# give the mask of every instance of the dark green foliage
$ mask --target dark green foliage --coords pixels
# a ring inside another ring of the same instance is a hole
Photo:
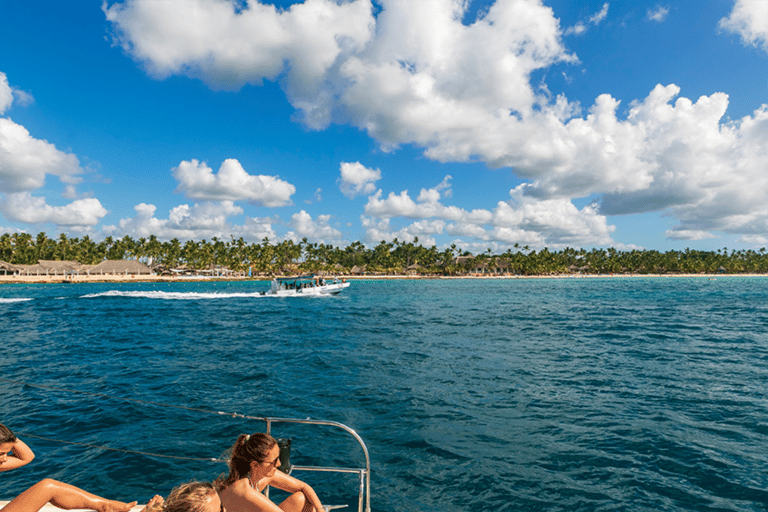
[[[168,267],[208,268],[215,264],[237,271],[251,270],[254,275],[288,272],[315,272],[346,273],[356,267],[368,274],[462,275],[479,274],[543,275],[577,273],[591,274],[768,273],[768,255],[766,249],[701,251],[693,250],[659,252],[654,250],[619,251],[614,248],[589,250],[568,248],[553,252],[545,248],[539,251],[517,245],[501,254],[492,254],[491,249],[474,256],[454,245],[441,251],[434,246],[424,247],[417,242],[382,241],[370,249],[358,240],[344,248],[310,242],[305,238],[298,243],[288,240],[273,244],[266,238],[260,243],[247,244],[242,238],[225,241],[214,237],[209,241],[188,240],[182,244],[178,239],[162,242],[153,235],[135,240],[129,235],[117,240],[109,236],[97,244],[86,235],[81,239],[61,234],[55,241],[42,232],[35,237],[25,233],[0,234],[0,260],[14,264],[35,264],[39,260],[71,260],[86,264],[95,264],[105,260],[135,259],[147,263],[158,263]]]

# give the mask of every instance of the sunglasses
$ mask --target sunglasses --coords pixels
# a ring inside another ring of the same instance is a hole
[[[264,464],[269,465],[276,467],[279,463],[280,462],[280,458],[279,456],[271,462],[265,461]]]

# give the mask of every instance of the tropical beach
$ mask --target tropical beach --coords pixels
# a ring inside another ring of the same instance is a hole
[[[768,254],[764,247],[757,250],[672,251],[632,250],[568,248],[557,250],[514,247],[498,255],[489,251],[475,255],[453,244],[440,252],[435,246],[426,247],[415,242],[381,242],[370,248],[358,241],[346,246],[313,243],[306,240],[295,243],[289,240],[273,244],[266,240],[248,245],[244,240],[219,241],[171,240],[163,243],[155,236],[135,240],[130,237],[106,240],[97,244],[86,237],[82,240],[63,236],[58,241],[50,240],[44,232],[34,236],[0,234],[0,282],[170,281],[188,279],[270,279],[277,277],[306,274],[351,278],[468,278],[575,277],[657,275],[691,276],[698,275],[768,275]]]
[[[0,284],[51,284],[74,283],[126,283],[149,282],[181,283],[192,281],[204,282],[213,280],[220,281],[269,281],[269,278],[255,278],[251,277],[194,275],[182,277],[150,275],[102,274],[92,275],[67,276],[63,275],[0,275]],[[424,276],[410,275],[352,275],[340,274],[335,277],[353,282],[371,280],[444,280],[478,279],[485,280],[525,279],[567,279],[640,278],[644,277],[669,278],[701,278],[713,280],[718,278],[759,277],[768,277],[768,274],[708,274],[704,273],[694,274],[581,274],[531,275],[527,276],[511,275]]]

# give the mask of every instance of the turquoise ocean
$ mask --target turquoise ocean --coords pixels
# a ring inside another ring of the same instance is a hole
[[[9,499],[42,477],[53,477],[115,499],[144,501],[190,479],[211,480],[227,469],[218,459],[240,434],[265,430],[258,417],[314,418],[347,424],[365,440],[371,455],[371,505],[373,511],[735,511],[768,509],[768,277],[603,278],[472,280],[356,280],[340,296],[284,298],[261,296],[268,282],[215,282],[31,285],[0,286],[0,418],[34,449],[38,458],[22,469],[0,475],[0,499]],[[359,446],[330,428],[274,427],[275,437],[291,437],[293,465],[358,466],[365,463]],[[302,472],[293,474],[312,484],[326,504],[348,503],[356,511],[357,476]]]

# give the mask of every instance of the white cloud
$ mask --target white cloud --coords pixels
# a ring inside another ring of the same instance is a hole
[[[664,22],[669,12],[669,7],[658,5],[651,9],[648,9],[647,14],[647,19],[651,21]]]
[[[511,201],[500,201],[493,210],[476,209],[471,211],[441,204],[440,195],[435,193],[435,189],[422,189],[419,195],[420,201],[413,201],[406,190],[398,194],[391,193],[383,200],[381,190],[369,197],[363,224],[369,241],[400,239],[409,240],[424,234],[447,234],[494,242],[504,246],[509,246],[515,243],[540,247],[547,246],[551,247],[605,245],[612,244],[611,233],[615,228],[607,224],[605,216],[599,214],[595,205],[589,205],[579,210],[567,199],[537,199],[524,195],[525,186],[520,186],[510,191]],[[390,227],[393,218],[419,219],[410,225],[399,229]]]
[[[399,229],[395,229],[390,226],[390,219],[378,219],[362,216],[361,222],[366,232],[366,238],[369,243],[376,244],[382,241],[391,242],[395,240],[408,243],[414,243],[417,238],[419,245],[426,247],[436,245],[435,239],[432,235],[444,233],[446,222],[439,220],[428,221],[424,220],[415,222]]]
[[[331,240],[340,240],[343,236],[341,232],[329,225],[331,219],[331,215],[319,215],[315,221],[306,211],[302,210],[292,215],[290,224],[294,230],[286,233],[285,238],[297,241],[305,237],[310,240],[325,243]]]
[[[179,166],[172,169],[173,175],[180,182],[176,192],[183,192],[188,198],[217,201],[230,201],[245,200],[253,204],[274,207],[290,204],[290,197],[296,190],[293,185],[274,176],[268,176],[262,175],[254,176],[247,173],[236,159],[227,159],[221,165],[218,174],[214,174],[211,168],[205,164],[194,159],[190,161],[182,161]]]
[[[342,162],[340,165],[340,178],[336,181],[342,193],[350,199],[360,195],[365,195],[374,192],[376,188],[374,183],[382,178],[380,169],[371,169],[364,166],[359,162]]]
[[[559,220],[542,224],[542,240],[610,240],[604,216],[659,211],[679,220],[670,234],[726,232],[753,236],[768,231],[768,177],[768,114],[764,107],[736,122],[723,122],[729,98],[719,91],[693,100],[681,96],[676,84],[658,85],[646,97],[630,103],[625,117],[616,98],[604,93],[588,109],[531,85],[531,73],[578,60],[562,44],[563,32],[553,12],[542,0],[497,0],[469,26],[461,22],[468,3],[460,0],[380,0],[381,11],[373,18],[370,2],[360,0],[338,4],[330,0],[309,0],[284,12],[253,1],[238,14],[229,2],[196,0],[132,0],[104,9],[128,52],[159,76],[177,74],[198,77],[218,87],[235,87],[288,73],[284,83],[289,99],[309,127],[322,128],[333,119],[362,128],[386,150],[410,144],[424,148],[424,156],[440,162],[481,161],[492,167],[507,167],[528,183],[519,189],[520,196],[534,201],[514,208],[535,209],[538,202],[557,201]],[[438,219],[451,224],[450,229],[472,231],[488,224],[500,209],[469,212],[443,203],[443,190],[427,189],[414,200],[407,192],[373,192],[373,178],[347,182],[346,195],[370,194],[364,214],[375,218]],[[721,22],[721,27],[739,33],[747,44],[759,45],[768,51],[768,3],[763,0],[737,0],[730,16]],[[534,233],[540,212],[517,224],[486,229],[481,236],[506,240]],[[569,198],[601,196],[601,208],[575,209]],[[607,3],[583,25],[598,24],[607,18]],[[195,189],[199,197],[207,197],[202,186]],[[662,16],[662,7],[648,14]]]
[[[587,26],[584,22],[578,21],[574,26],[570,27],[564,31],[564,35],[580,35],[584,34],[587,30]]]
[[[325,107],[330,99],[323,88],[330,83],[328,73],[342,55],[360,49],[372,36],[374,21],[371,2],[367,0],[339,2],[335,0],[309,0],[280,11],[273,5],[252,1],[236,11],[234,2],[217,0],[127,0],[108,7],[105,1],[102,8],[115,29],[115,38],[125,51],[144,64],[150,73],[160,78],[175,74],[199,78],[215,88],[233,90],[245,84],[261,84],[263,79],[275,80],[284,73],[287,92],[296,105],[302,105],[308,124],[327,125],[329,113]]]
[[[74,184],[80,181],[79,175],[82,171],[76,156],[60,151],[53,145],[46,141],[33,138],[25,128],[6,118],[0,118],[0,192],[10,193],[15,192],[36,190],[44,185],[47,174],[56,175],[65,183]]]
[[[719,24],[720,28],[727,30],[740,35],[745,44],[752,46],[761,46],[764,51],[768,52],[768,3],[764,0],[736,0],[734,7],[729,16],[720,20]]]
[[[592,25],[597,25],[603,21],[607,16],[609,7],[609,3],[604,3],[600,11],[591,16],[589,20]]]
[[[765,233],[768,228],[768,178],[764,172],[768,165],[768,107],[764,107],[737,122],[721,125],[719,121],[727,107],[727,96],[720,94],[700,98],[696,103],[681,97],[672,105],[668,103],[677,90],[671,87],[663,88],[658,87],[644,103],[633,108],[629,121],[645,132],[646,156],[654,165],[649,174],[651,181],[645,186],[633,191],[610,193],[603,197],[602,211],[607,214],[665,210],[681,221],[676,230],[695,232],[700,231],[718,231],[748,234]]]
[[[588,23],[596,26],[600,24],[607,16],[609,8],[609,3],[604,3],[600,11],[590,16]],[[564,35],[583,35],[588,29],[587,23],[580,21],[573,26],[564,31]]]
[[[745,235],[737,239],[737,243],[747,244],[755,246],[761,246],[765,247],[766,244],[768,244],[768,237],[760,235]]]
[[[691,230],[681,229],[674,229],[672,230],[668,230],[665,234],[666,237],[673,240],[688,240],[693,241],[716,238],[716,236],[708,232],[704,231]]]
[[[486,210],[474,210],[469,212],[454,206],[445,206],[439,202],[442,195],[450,197],[450,188],[448,184],[451,176],[447,176],[437,187],[430,189],[421,189],[416,202],[411,198],[406,189],[398,195],[391,191],[386,199],[381,198],[382,194],[381,190],[370,196],[364,210],[366,215],[382,218],[401,217],[416,219],[435,217],[445,220],[452,220],[467,219],[472,222],[481,223],[489,222],[492,214]]]
[[[4,114],[11,106],[14,100],[14,99],[23,106],[33,103],[34,99],[31,94],[11,87],[9,84],[6,74],[0,71],[0,115]]]
[[[108,212],[96,198],[89,198],[76,200],[64,206],[49,206],[42,197],[35,197],[27,192],[20,192],[6,195],[0,203],[0,210],[7,219],[32,224],[55,224],[59,226],[76,227],[92,226],[98,223]]]
[[[8,82],[7,77],[4,72],[0,72],[0,115],[4,113],[11,105],[13,101],[13,95],[12,90]]]
[[[242,208],[235,206],[230,200],[220,202],[208,202],[192,205],[183,204],[171,209],[167,219],[163,219],[155,217],[156,205],[142,203],[135,206],[136,215],[132,218],[121,219],[117,226],[105,226],[102,231],[108,235],[142,237],[154,235],[163,240],[175,238],[182,240],[195,239],[209,239],[215,236],[224,239],[229,239],[230,235],[236,238],[242,237],[249,242],[259,242],[265,237],[274,240],[277,236],[272,227],[273,220],[266,218],[246,218],[243,225],[234,225],[228,221],[229,217],[243,213]]]
[[[80,175],[83,171],[76,156],[60,151],[52,143],[32,137],[27,129],[7,118],[0,118],[0,192],[5,194],[0,205],[0,210],[7,219],[32,224],[54,224],[67,227],[73,230],[85,229],[98,223],[108,212],[96,198],[78,198],[74,185],[81,181]],[[45,185],[47,175],[56,175],[64,186],[63,197],[74,201],[64,206],[49,206],[43,197],[32,196],[29,192],[39,189]],[[9,84],[6,75],[0,71],[0,115],[10,108],[15,95],[23,105],[31,101],[31,95],[13,89]]]
[[[379,14],[377,36],[367,47],[366,52],[350,57],[340,68],[341,76],[350,83],[341,96],[342,107],[352,123],[366,130],[387,149],[411,142],[426,147],[428,157],[443,161],[474,157],[485,158],[483,147],[475,146],[476,138],[491,145],[508,133],[493,133],[497,125],[496,118],[517,119],[513,114],[525,115],[545,99],[537,96],[530,84],[530,73],[558,62],[573,61],[561,45],[558,24],[551,11],[537,0],[514,1],[498,1],[491,6],[486,15],[469,26],[462,25],[458,9],[460,3],[447,0],[426,0],[418,3],[392,0],[384,2],[384,10]]]

